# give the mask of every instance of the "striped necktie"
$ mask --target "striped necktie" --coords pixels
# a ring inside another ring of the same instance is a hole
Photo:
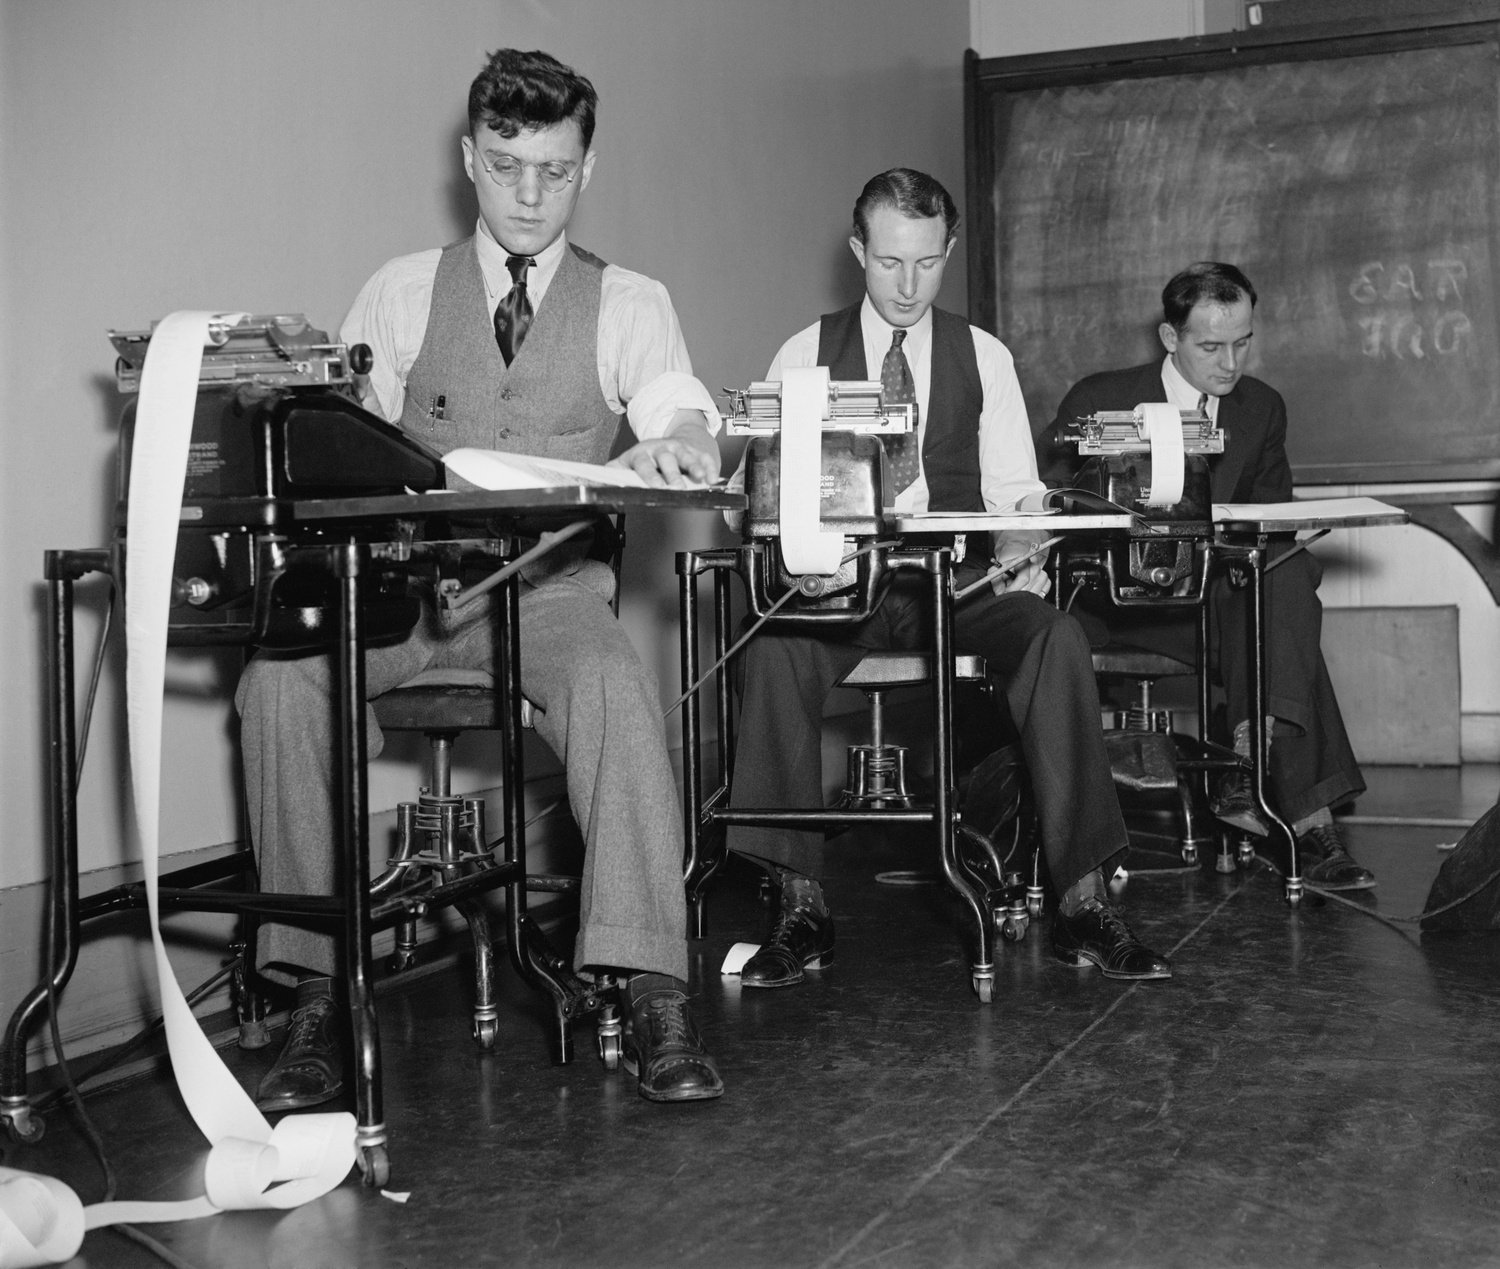
[[[913,427],[911,433],[883,438],[893,488],[891,496],[901,493],[915,480],[920,470],[920,446],[918,441],[916,399],[914,380],[902,346],[907,333],[906,329],[895,329],[891,345],[884,358],[881,379],[884,400],[887,405],[911,404],[913,408]]]

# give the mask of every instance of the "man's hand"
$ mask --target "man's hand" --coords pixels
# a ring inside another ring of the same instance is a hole
[[[681,488],[691,482],[707,485],[719,479],[720,457],[717,445],[698,411],[679,411],[667,435],[658,439],[639,442],[612,460],[609,465],[626,467],[636,472],[651,488]]]
[[[1045,568],[1053,539],[1040,540],[1041,534],[1021,533],[996,533],[994,537],[994,571],[991,575],[991,589],[995,595],[1026,591],[1043,598],[1049,593],[1052,581]]]

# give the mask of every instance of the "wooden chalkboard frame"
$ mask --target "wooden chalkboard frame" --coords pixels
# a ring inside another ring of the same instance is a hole
[[[1500,4],[1495,0],[1471,0],[1446,15],[1426,15],[1418,28],[1413,19],[1333,23],[982,60],[970,50],[965,59],[966,205],[970,321],[1006,340],[1006,281],[1000,260],[1000,230],[1007,208],[997,177],[1006,159],[1010,95],[1078,85],[1103,86],[1131,79],[1216,72],[1269,63],[1310,62],[1412,50],[1478,45],[1500,53]],[[1357,437],[1351,432],[1348,452],[1331,461],[1300,463],[1292,453],[1297,483],[1396,483],[1418,481],[1488,480],[1500,478],[1500,439],[1485,456],[1432,454],[1407,463],[1384,460],[1375,465],[1361,460]],[[1500,438],[1500,419],[1486,410],[1463,425],[1487,447],[1491,433]],[[1488,234],[1491,259],[1500,262],[1500,219],[1498,215]],[[1492,360],[1500,369],[1500,342],[1497,338]],[[1031,420],[1038,427],[1050,421],[1050,417]],[[1118,368],[1095,364],[1090,370]],[[1274,383],[1274,367],[1265,374]]]

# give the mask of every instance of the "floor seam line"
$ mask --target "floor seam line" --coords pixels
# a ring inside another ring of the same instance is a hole
[[[896,1202],[887,1206],[831,1255],[820,1262],[817,1269],[831,1269],[887,1221],[892,1214],[903,1209],[965,1149],[982,1135],[997,1119],[1006,1114],[1092,1033],[1113,1015],[1144,984],[1136,982],[1123,992],[1097,1017],[1064,1046],[1056,1052],[1008,1098],[957,1140],[909,1186]],[[1200,933],[1228,904],[1242,893],[1246,883],[1242,881],[1169,950],[1173,957]]]

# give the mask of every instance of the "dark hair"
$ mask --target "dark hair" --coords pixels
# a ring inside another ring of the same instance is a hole
[[[1201,303],[1232,305],[1247,297],[1253,309],[1257,299],[1255,289],[1243,272],[1232,264],[1202,260],[1189,266],[1170,279],[1162,293],[1164,320],[1180,333],[1185,328],[1194,307]]]
[[[585,150],[591,146],[598,96],[591,82],[545,52],[502,49],[490,54],[486,65],[470,86],[468,101],[468,122],[471,136],[483,124],[509,140],[525,129],[547,127],[573,119],[579,126]]]
[[[959,213],[948,191],[933,177],[917,170],[906,168],[893,168],[876,176],[867,182],[854,206],[853,225],[855,235],[863,243],[868,241],[869,218],[877,208],[888,205],[909,218],[943,217],[946,229],[946,240],[951,241],[955,235],[959,219]]]

